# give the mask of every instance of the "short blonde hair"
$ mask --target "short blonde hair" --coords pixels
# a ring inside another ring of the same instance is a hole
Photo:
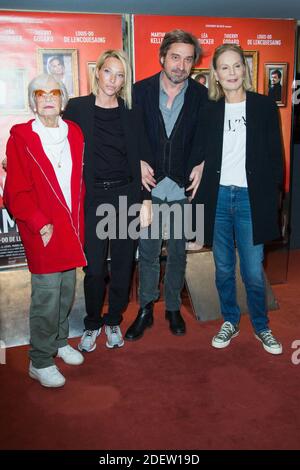
[[[215,49],[210,69],[209,80],[208,95],[210,100],[217,101],[221,99],[225,95],[222,87],[215,77],[215,72],[217,68],[217,62],[219,58],[224,52],[228,51],[232,51],[237,53],[240,57],[242,62],[245,67],[245,76],[243,80],[243,87],[245,91],[252,90],[252,85],[249,67],[248,63],[246,59],[243,51],[241,47],[235,44],[223,44]]]
[[[92,92],[96,97],[98,93],[98,79],[96,75],[96,71],[101,69],[106,59],[110,58],[114,58],[118,59],[122,63],[124,70],[125,77],[124,80],[124,84],[118,94],[124,100],[126,108],[131,109],[132,107],[132,73],[128,58],[124,52],[120,50],[107,50],[98,57],[92,79]]]
[[[60,80],[56,79],[53,75],[49,74],[41,74],[32,79],[28,86],[28,97],[29,105],[32,111],[35,112],[36,106],[35,96],[34,92],[39,89],[43,89],[43,87],[47,86],[49,82],[53,82],[57,84],[57,88],[59,88],[61,92],[62,104],[62,111],[66,106],[69,98],[67,90],[64,84]]]

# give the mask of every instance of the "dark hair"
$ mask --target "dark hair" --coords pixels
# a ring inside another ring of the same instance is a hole
[[[159,52],[159,58],[165,58],[166,55],[172,44],[177,43],[182,43],[189,44],[194,46],[194,64],[197,63],[202,53],[202,49],[196,37],[190,33],[180,29],[176,29],[166,33],[160,47]]]
[[[271,76],[275,74],[277,74],[278,78],[281,79],[282,75],[281,71],[278,69],[276,69],[271,72]]]

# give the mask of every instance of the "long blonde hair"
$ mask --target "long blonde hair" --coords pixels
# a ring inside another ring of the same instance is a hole
[[[222,87],[215,77],[215,72],[217,68],[217,60],[224,52],[228,51],[232,51],[237,53],[240,57],[242,62],[245,67],[245,76],[243,80],[243,87],[245,91],[252,90],[252,85],[249,67],[248,63],[246,59],[243,51],[241,47],[235,44],[223,44],[215,49],[210,69],[209,80],[208,95],[210,100],[217,101],[224,96],[224,92]]]
[[[96,75],[97,70],[101,69],[106,59],[111,57],[117,59],[122,63],[124,70],[125,77],[124,80],[124,84],[118,94],[124,101],[127,108],[130,109],[132,108],[132,73],[128,58],[124,52],[120,50],[107,50],[98,57],[92,79],[92,93],[97,97],[99,87],[98,84],[98,79]]]

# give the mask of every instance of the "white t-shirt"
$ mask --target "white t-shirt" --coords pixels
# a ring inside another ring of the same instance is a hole
[[[220,184],[223,185],[228,186],[232,185],[240,187],[247,187],[246,166],[246,101],[236,103],[225,103],[225,114],[223,136],[223,145],[222,160]]]

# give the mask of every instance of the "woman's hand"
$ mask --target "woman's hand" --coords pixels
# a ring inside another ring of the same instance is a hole
[[[40,234],[43,242],[44,248],[48,244],[52,236],[53,232],[53,225],[51,224],[47,224],[40,229]]]
[[[141,207],[140,214],[140,224],[141,228],[145,228],[149,226],[152,223],[153,215],[152,201],[150,200],[144,200]]]
[[[141,163],[141,171],[142,183],[145,188],[150,192],[151,191],[151,187],[155,187],[156,185],[156,181],[154,178],[154,171],[150,165],[145,161],[141,160],[140,165]]]

